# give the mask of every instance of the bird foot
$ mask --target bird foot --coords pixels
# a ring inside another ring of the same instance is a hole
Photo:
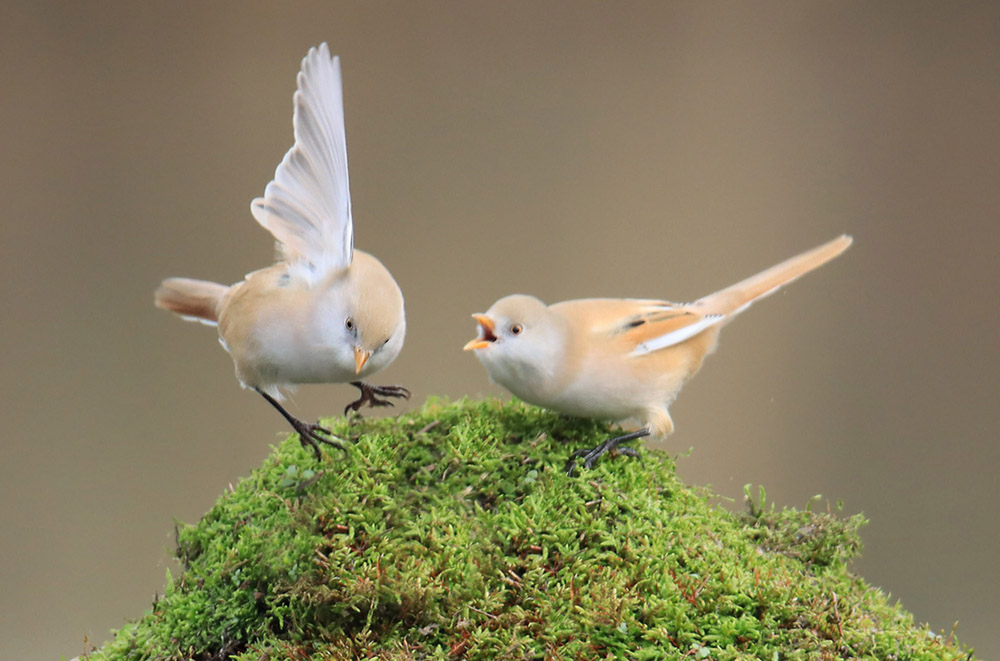
[[[644,428],[635,432],[611,438],[591,449],[581,449],[573,452],[566,464],[565,469],[567,475],[572,476],[577,466],[577,459],[583,458],[583,467],[590,470],[600,457],[608,453],[619,454],[639,458],[640,454],[637,449],[627,446],[620,447],[621,443],[650,435],[649,429]]]
[[[356,400],[348,404],[343,411],[346,416],[350,410],[356,412],[366,404],[370,407],[379,407],[394,406],[394,403],[381,397],[393,397],[409,399],[412,393],[405,387],[395,385],[381,386],[369,384],[359,381],[349,382],[361,391],[361,396]]]
[[[293,416],[274,398],[259,388],[254,389],[280,412],[299,436],[299,440],[303,447],[311,447],[315,454],[317,461],[321,460],[320,443],[332,446],[346,452],[344,445],[337,440],[332,440],[325,436],[336,438],[331,431],[316,423],[307,423]]]
[[[346,453],[346,449],[342,443],[337,440],[333,440],[327,437],[335,438],[330,430],[316,423],[308,423],[295,418],[293,418],[288,421],[299,436],[299,440],[303,447],[312,447],[317,459],[321,460],[321,452],[318,444],[325,444],[336,448]]]

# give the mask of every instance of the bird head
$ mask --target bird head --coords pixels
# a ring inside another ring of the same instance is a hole
[[[373,257],[360,251],[355,251],[355,258],[350,268],[331,281],[324,296],[323,316],[329,342],[337,354],[337,361],[344,371],[351,371],[358,376],[374,373],[390,364],[402,349],[405,333],[405,315],[403,298],[398,286],[386,268]]]
[[[487,369],[492,380],[516,393],[526,381],[543,378],[555,371],[565,346],[565,328],[561,317],[553,312],[540,300],[532,296],[512,295],[499,300],[485,313],[472,315],[477,323],[478,336],[464,345],[464,350],[473,351]]]

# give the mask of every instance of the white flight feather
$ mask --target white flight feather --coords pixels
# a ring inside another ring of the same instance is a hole
[[[696,335],[706,329],[723,321],[726,315],[706,315],[699,320],[689,325],[638,344],[630,354],[634,356],[640,356],[671,346],[678,344]]]
[[[340,66],[338,57],[331,58],[326,42],[317,47],[311,48],[303,60],[297,79],[298,88],[294,96],[293,122],[295,142],[276,169],[274,178],[265,189],[264,197],[253,200],[251,210],[254,218],[274,236],[285,259],[289,261],[293,273],[313,282],[328,273],[349,267],[353,256],[353,234]]]

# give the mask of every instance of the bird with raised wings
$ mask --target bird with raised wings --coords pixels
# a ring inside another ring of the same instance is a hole
[[[319,460],[319,443],[343,448],[324,427],[295,418],[281,405],[282,391],[301,383],[352,383],[362,394],[345,408],[345,413],[363,406],[391,406],[388,397],[410,397],[408,389],[398,386],[375,386],[360,380],[388,366],[402,349],[405,332],[404,297],[391,274],[376,257],[354,248],[340,65],[325,43],[310,49],[302,62],[294,99],[294,143],[277,168],[262,197],[252,201],[251,212],[256,221],[273,235],[279,253],[276,264],[253,272],[232,286],[184,278],[165,279],[155,293],[155,305],[190,319],[217,325],[221,343],[234,360],[237,378],[244,387],[258,392],[286,418],[305,446],[311,446]]]

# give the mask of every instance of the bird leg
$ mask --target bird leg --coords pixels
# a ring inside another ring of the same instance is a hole
[[[394,406],[394,403],[386,399],[380,399],[380,397],[397,397],[409,399],[411,395],[410,391],[404,387],[395,385],[385,386],[379,386],[365,383],[361,381],[349,382],[361,391],[361,397],[345,406],[344,412],[345,416],[352,410],[356,412],[366,404],[370,407],[377,407]]]
[[[311,446],[315,453],[317,460],[321,460],[321,454],[318,443],[323,443],[337,448],[346,452],[345,446],[338,442],[327,438],[322,435],[333,436],[331,431],[315,423],[307,423],[293,416],[277,401],[271,396],[256,387],[255,390],[282,414],[299,436],[299,440],[303,447]]]
[[[603,455],[612,451],[629,456],[636,457],[640,456],[636,449],[628,446],[619,447],[620,443],[648,436],[651,431],[647,428],[643,428],[634,432],[611,438],[591,449],[582,449],[575,451],[567,462],[565,469],[568,475],[572,476],[577,464],[575,459],[583,458],[583,464],[586,469],[591,469],[598,459]]]

